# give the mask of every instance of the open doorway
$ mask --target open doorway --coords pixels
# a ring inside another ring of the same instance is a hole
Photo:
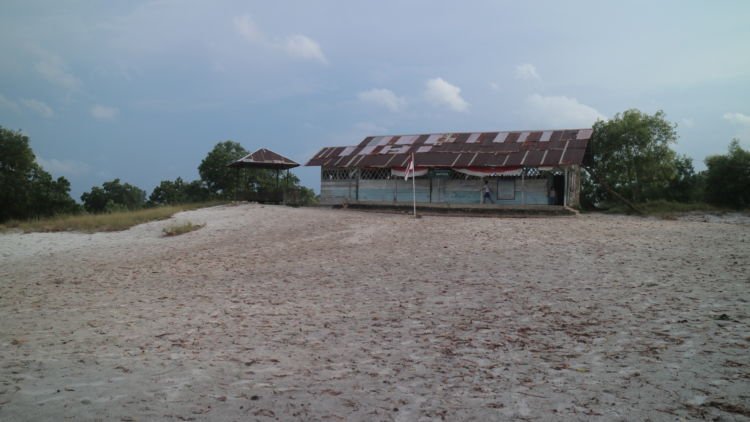
[[[550,200],[550,205],[564,205],[564,192],[565,184],[564,175],[554,175],[552,181],[552,185],[551,189],[553,189],[555,194],[553,199]]]

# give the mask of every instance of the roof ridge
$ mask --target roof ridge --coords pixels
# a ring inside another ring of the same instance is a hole
[[[404,134],[395,134],[373,135],[367,135],[364,139],[369,137],[402,136],[417,136],[430,135],[453,134],[462,134],[485,133],[491,133],[495,132],[499,133],[508,132],[506,133],[525,132],[549,132],[579,130],[589,130],[593,128],[566,128],[544,129],[534,129],[512,130],[498,130],[476,131],[467,131],[445,132],[412,133]]]

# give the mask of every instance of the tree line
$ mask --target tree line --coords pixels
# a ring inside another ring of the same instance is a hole
[[[54,178],[39,165],[29,143],[29,138],[20,131],[13,131],[0,126],[0,223],[12,219],[20,220],[45,217],[61,214],[98,213],[140,209],[145,207],[233,199],[238,187],[237,173],[225,165],[250,153],[235,141],[218,142],[202,161],[198,167],[200,179],[188,182],[179,177],[174,180],[162,180],[148,196],[145,191],[136,186],[123,182],[118,178],[93,187],[81,195],[81,204],[77,203],[70,195],[70,182],[64,177]],[[275,177],[271,170],[243,170],[239,181],[240,189],[272,189],[275,185]],[[311,202],[315,196],[312,190],[300,185],[300,180],[291,174],[288,181],[290,188],[301,193],[300,197],[303,202]]]
[[[677,142],[676,125],[667,121],[664,112],[659,111],[651,115],[632,109],[615,115],[611,120],[595,122],[583,174],[582,205],[588,208],[606,208],[619,201],[635,204],[661,200],[686,203],[704,202],[725,208],[750,209],[750,151],[743,149],[737,139],[731,140],[727,154],[710,156],[705,159],[706,171],[696,172],[691,158],[676,153],[671,147]],[[38,164],[25,134],[0,127],[0,220],[37,218],[60,214],[85,212],[96,213],[138,209],[143,207],[235,198],[237,186],[241,189],[270,190],[276,185],[273,171],[259,169],[245,170],[239,175],[225,165],[249,154],[239,143],[231,141],[218,142],[198,166],[200,179],[188,182],[180,178],[161,181],[148,196],[144,190],[116,179],[93,187],[81,196],[82,203],[78,204],[70,195],[70,182],[62,176],[55,179]],[[301,186],[298,178],[291,174],[289,184],[300,193],[303,201],[313,201],[313,190]]]
[[[738,139],[732,139],[727,154],[710,156],[705,159],[706,171],[696,172],[691,158],[676,153],[671,147],[677,142],[676,124],[667,121],[663,110],[650,115],[634,108],[617,114],[610,120],[594,123],[589,156],[584,167],[582,197],[584,208],[606,208],[619,201],[637,205],[658,200],[685,203],[707,203],[724,208],[745,209],[750,207],[750,153],[741,147]]]

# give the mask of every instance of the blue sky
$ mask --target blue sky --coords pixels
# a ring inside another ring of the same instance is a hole
[[[707,155],[724,153],[731,138],[738,137],[746,148],[750,143],[750,1],[470,1],[175,1],[113,2],[81,1],[5,1],[0,10],[0,126],[25,131],[42,166],[54,175],[70,179],[73,197],[116,177],[150,191],[163,179],[196,179],[198,164],[218,141],[232,139],[251,151],[264,146],[302,163],[323,146],[356,144],[367,135],[589,127],[594,121],[634,107],[652,113],[661,108],[678,127],[680,138],[674,149],[692,157],[700,170]],[[318,190],[318,167],[294,170],[304,184]]]

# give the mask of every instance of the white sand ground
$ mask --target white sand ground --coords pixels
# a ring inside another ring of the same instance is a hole
[[[208,224],[202,230],[169,239],[159,236],[169,221],[145,224],[124,232],[100,234],[0,234],[0,420],[399,420],[654,420],[750,420],[750,225],[747,218],[691,218],[673,221],[616,216],[590,216],[527,219],[428,217],[416,220],[406,216],[243,204],[181,213],[176,219]]]

